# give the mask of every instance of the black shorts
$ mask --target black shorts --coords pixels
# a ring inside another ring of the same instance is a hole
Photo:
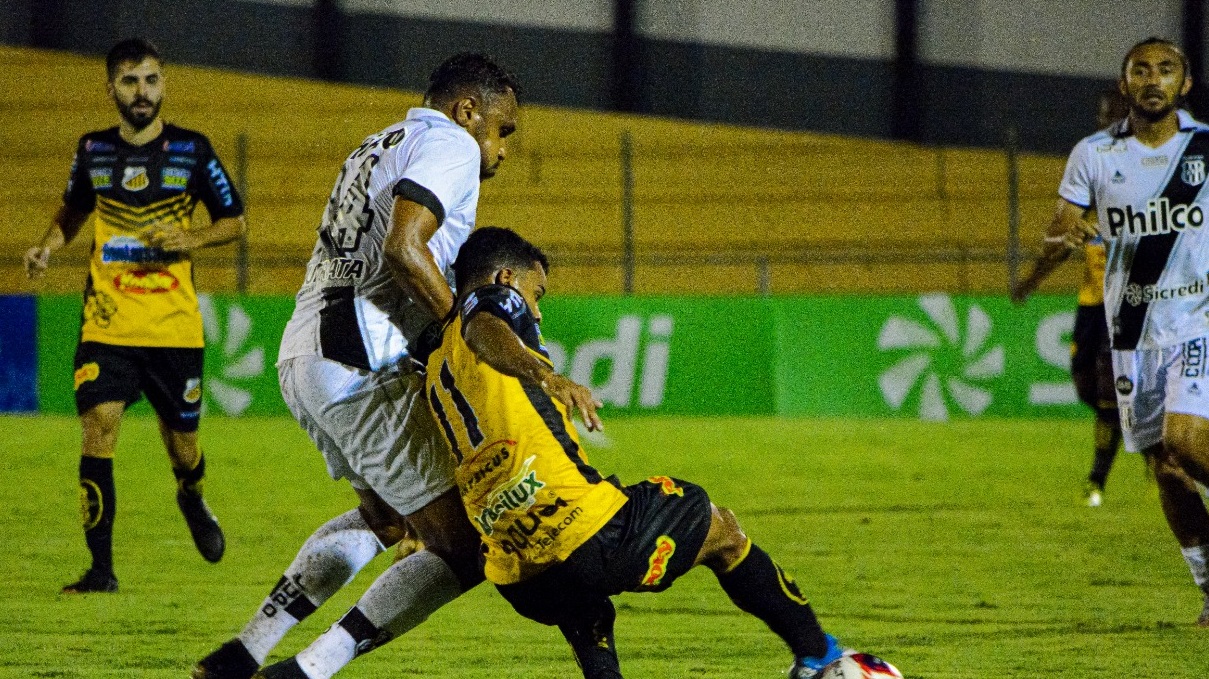
[[[1081,401],[1094,409],[1116,408],[1116,396],[1114,384],[1111,352],[1104,305],[1077,305],[1072,341],[1071,373]]]
[[[103,402],[121,401],[128,407],[144,394],[158,415],[171,430],[179,432],[192,432],[197,430],[201,406],[204,349],[198,348],[142,347],[123,346],[84,341],[78,345],[74,360],[75,376],[74,382],[77,411],[80,415]]]
[[[496,587],[521,615],[550,626],[595,617],[602,606],[609,606],[608,597],[623,592],[663,591],[692,567],[706,539],[712,517],[710,500],[705,490],[697,485],[666,477],[655,477],[622,489],[630,499],[606,525],[562,562],[523,582]]]

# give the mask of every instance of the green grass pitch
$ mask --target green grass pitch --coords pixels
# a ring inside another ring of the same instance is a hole
[[[1090,422],[988,420],[935,425],[911,421],[653,418],[608,421],[611,446],[591,448],[593,464],[630,482],[655,474],[673,475],[703,484],[717,503],[734,509],[748,533],[794,575],[828,629],[849,645],[883,655],[911,677],[930,679],[1032,677],[1203,677],[1209,674],[1209,632],[1192,624],[1202,604],[1136,456],[1120,457],[1101,509],[1080,507],[1079,489],[1090,458]],[[87,563],[77,511],[78,423],[70,417],[0,417],[3,452],[0,486],[0,677],[185,677],[192,662],[238,631],[314,527],[354,503],[346,484],[331,481],[305,435],[289,419],[204,419],[202,436],[208,459],[207,496],[227,531],[228,551],[222,564],[206,564],[195,551],[173,501],[173,481],[152,420],[135,416],[124,421],[116,468],[118,495],[115,556],[121,594],[62,597],[58,588],[78,576]],[[781,677],[790,659],[776,637],[730,604],[708,571],[698,569],[663,594],[619,596],[618,647],[628,677]],[[517,617],[491,588],[484,585],[445,608],[414,632],[355,662],[342,677],[573,677],[579,675],[557,632]],[[339,616],[388,561],[381,556],[348,587],[286,638],[274,658],[296,652]]]

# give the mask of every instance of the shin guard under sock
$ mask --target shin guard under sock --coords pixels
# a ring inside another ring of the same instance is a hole
[[[81,499],[81,509],[85,539],[92,558],[92,570],[113,574],[112,549],[112,535],[116,504],[116,500],[112,458],[82,457],[79,466],[79,476]]]
[[[727,572],[717,575],[723,589],[738,607],[764,621],[772,631],[782,638],[797,657],[819,657],[826,653],[828,644],[823,631],[807,600],[803,597],[796,584],[763,550],[752,544],[746,557]]]

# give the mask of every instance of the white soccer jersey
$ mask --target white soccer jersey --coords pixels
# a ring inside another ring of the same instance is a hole
[[[316,354],[357,368],[375,370],[398,363],[406,354],[408,341],[433,319],[402,292],[394,281],[383,254],[383,243],[388,230],[395,195],[426,205],[438,218],[439,228],[427,244],[446,279],[450,279],[452,262],[474,226],[479,193],[481,154],[475,138],[438,111],[425,108],[410,109],[405,120],[367,138],[345,161],[318,228],[318,238],[294,311],[284,333],[278,361],[298,356]]]
[[[1104,303],[1109,320],[1114,350],[1154,349],[1172,346],[1209,332],[1209,226],[1204,223],[1209,207],[1209,196],[1205,196],[1206,158],[1209,154],[1209,127],[1179,110],[1179,132],[1159,148],[1151,148],[1137,141],[1124,120],[1079,142],[1070,155],[1058,194],[1076,206],[1096,208],[1100,234],[1107,246]]]

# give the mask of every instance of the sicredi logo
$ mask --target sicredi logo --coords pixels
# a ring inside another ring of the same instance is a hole
[[[674,324],[673,317],[665,315],[655,315],[645,320],[640,315],[624,315],[618,318],[614,337],[588,339],[570,351],[557,341],[546,340],[546,348],[557,371],[582,384],[589,386],[597,398],[604,403],[620,407],[629,407],[635,404],[643,408],[653,408],[663,405],[670,357],[669,346]],[[600,382],[592,381],[597,366],[602,363],[609,363],[608,375]]]

